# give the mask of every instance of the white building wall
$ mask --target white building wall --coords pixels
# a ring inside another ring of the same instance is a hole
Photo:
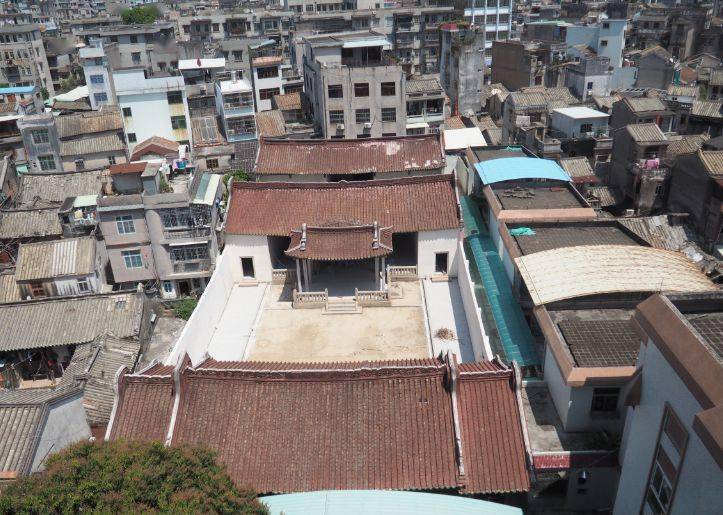
[[[176,140],[171,124],[171,116],[166,91],[140,94],[118,94],[118,105],[122,108],[131,107],[131,117],[123,116],[126,134],[133,132],[136,136],[136,143],[128,143],[131,150],[136,144],[154,136],[160,136],[172,141]]]
[[[435,254],[441,252],[448,252],[448,275],[454,278],[457,274],[456,265],[456,256],[460,234],[460,229],[445,229],[447,230],[427,231],[422,231],[418,233],[417,243],[418,247],[417,251],[418,271],[419,278],[428,278],[435,275]]]
[[[461,295],[475,359],[476,361],[491,360],[494,358],[489,342],[489,338],[481,318],[481,311],[474,294],[474,284],[472,280],[469,268],[469,262],[466,258],[462,240],[458,241],[457,258],[457,269],[458,273],[457,278]]]
[[[562,424],[564,428],[567,423],[569,410],[571,401],[571,388],[566,384],[564,379],[551,351],[546,348],[544,364],[544,378],[546,383],[555,407]]]
[[[279,90],[279,94],[283,94],[282,87],[281,70],[280,66],[268,66],[270,67],[275,67],[277,71],[277,77],[269,78],[258,78],[258,68],[254,68],[252,72],[254,80],[254,93],[256,101],[256,107],[258,112],[270,110],[272,109],[272,103],[271,99],[260,99],[260,90],[276,88]]]
[[[47,418],[41,430],[40,439],[33,460],[31,471],[35,472],[43,469],[47,456],[61,450],[67,446],[80,441],[90,439],[91,433],[86,418],[83,402],[82,391],[74,396],[49,405]]]
[[[642,390],[639,405],[628,410],[630,421],[626,426],[626,433],[623,438],[625,448],[621,455],[622,471],[614,509],[614,515],[638,513],[641,507],[666,403],[670,405],[688,432],[689,439],[683,462],[679,470],[680,476],[670,514],[690,514],[703,515],[720,513],[723,488],[723,473],[705,448],[692,427],[694,416],[703,409],[654,343],[650,340],[638,360],[642,365]]]
[[[242,280],[241,257],[249,257],[253,258],[254,268],[256,279],[261,282],[271,282],[273,270],[269,248],[268,236],[248,235],[239,235],[227,234],[226,239],[226,245],[223,253],[230,261],[231,272],[234,280],[238,281]]]
[[[86,279],[88,281],[90,289],[90,293],[98,293],[100,287],[98,279],[95,274],[93,274],[86,276],[79,276],[55,279],[54,282],[59,296],[80,295],[81,293],[78,288],[78,280]]]

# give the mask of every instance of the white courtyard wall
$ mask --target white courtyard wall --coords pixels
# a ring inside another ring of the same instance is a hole
[[[469,268],[469,263],[465,256],[462,241],[459,241],[457,252],[457,278],[461,295],[475,358],[476,361],[491,360],[493,357],[489,342],[489,338],[482,321],[481,315],[481,311],[474,294],[474,287]]]
[[[441,252],[448,252],[448,275],[455,278],[457,274],[457,267],[456,256],[460,234],[460,229],[444,229],[446,230],[426,231],[422,231],[418,233],[417,243],[418,247],[417,257],[418,263],[418,273],[421,278],[428,278],[435,275],[435,254]]]

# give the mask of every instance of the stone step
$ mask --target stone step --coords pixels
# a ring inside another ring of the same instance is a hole
[[[329,299],[323,312],[325,314],[357,314],[362,312],[361,306],[357,306],[356,301],[351,299]]]

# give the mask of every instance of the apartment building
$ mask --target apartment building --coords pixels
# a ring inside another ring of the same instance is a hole
[[[510,39],[510,35],[512,30],[512,15],[514,4],[513,0],[474,0],[472,8],[465,8],[464,13],[464,18],[476,26],[485,26],[485,55],[487,59],[486,65],[492,65],[492,47],[493,41],[505,40]]]
[[[611,81],[613,73],[610,63],[610,58],[603,56],[581,56],[576,63],[572,63],[565,67],[565,86],[569,87],[583,102],[588,102],[594,97],[602,97],[609,96],[611,91]]]
[[[106,107],[101,110],[68,115],[57,116],[47,113],[23,117],[18,123],[24,143],[29,170],[33,173],[46,174],[92,170],[100,170],[117,163],[124,163],[128,160],[123,129],[123,123],[119,110],[112,107]]]
[[[51,74],[42,37],[40,25],[29,23],[8,23],[6,19],[4,24],[0,25],[0,65],[0,83],[12,86],[31,86],[36,85],[41,89],[45,89],[51,97],[56,93],[51,78]]]
[[[115,69],[112,74],[117,100],[117,104],[121,111],[128,144],[130,151],[138,143],[154,136],[158,136],[187,145],[191,142],[190,120],[184,79],[181,75],[149,76],[143,68]]]
[[[705,295],[681,295],[657,294],[638,305],[633,318],[642,342],[636,368],[636,378],[627,400],[627,418],[620,451],[621,475],[613,513],[619,515],[628,513],[713,514],[719,512],[721,487],[723,483],[723,450],[721,446],[721,406],[723,402],[720,335],[723,318],[723,300],[719,293]]]
[[[254,104],[254,95],[253,88],[248,81],[234,77],[232,80],[220,81],[216,83],[215,90],[217,112],[220,118],[227,142],[239,142],[257,139],[257,131]]]
[[[115,63],[119,61],[118,56],[117,44],[103,44],[102,39],[93,39],[88,46],[79,49],[79,62],[82,67],[88,91],[89,99],[92,109],[96,110],[105,105],[114,105],[116,101],[115,92],[112,77],[112,73]]]
[[[118,46],[113,65],[115,68],[142,67],[153,72],[161,72],[178,69],[179,49],[175,39],[174,23],[168,22],[157,22],[149,25],[115,25],[107,27],[87,28],[78,31],[74,34],[78,40],[86,45],[91,45],[92,40],[101,39],[106,43],[114,43]]]
[[[110,173],[115,191],[125,194],[99,197],[98,202],[98,222],[103,246],[108,256],[113,283],[133,288],[137,283],[158,281],[162,298],[174,298],[202,291],[213,271],[218,251],[216,228],[218,220],[217,202],[221,195],[221,175],[199,173],[179,176],[172,180],[165,174],[164,167],[148,162],[134,162],[110,167]],[[134,175],[138,179],[136,188],[131,187]],[[163,182],[169,185],[170,191],[163,190]]]
[[[316,128],[326,138],[363,138],[404,135],[406,131],[405,86],[406,79],[401,65],[390,55],[391,45],[384,36],[373,31],[352,32],[304,37],[303,70],[306,94],[309,98]]]
[[[454,112],[467,114],[468,112],[477,113],[481,108],[481,96],[485,73],[484,49],[486,44],[484,30],[465,26],[454,23],[442,24],[439,31],[441,37],[439,74],[441,83],[450,100]]]

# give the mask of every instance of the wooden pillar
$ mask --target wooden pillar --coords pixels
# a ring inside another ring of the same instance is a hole
[[[301,292],[303,291],[302,284],[301,269],[300,265],[300,261],[297,257],[295,260],[296,264],[296,269],[297,281],[298,291]]]
[[[305,285],[306,291],[310,291],[310,287],[308,269],[308,260],[304,259],[303,264],[304,281]]]
[[[380,282],[379,265],[379,258],[375,256],[375,285],[380,288],[381,286]]]
[[[381,257],[381,289],[383,292],[386,288],[386,276],[385,274],[386,270],[385,257]]]

